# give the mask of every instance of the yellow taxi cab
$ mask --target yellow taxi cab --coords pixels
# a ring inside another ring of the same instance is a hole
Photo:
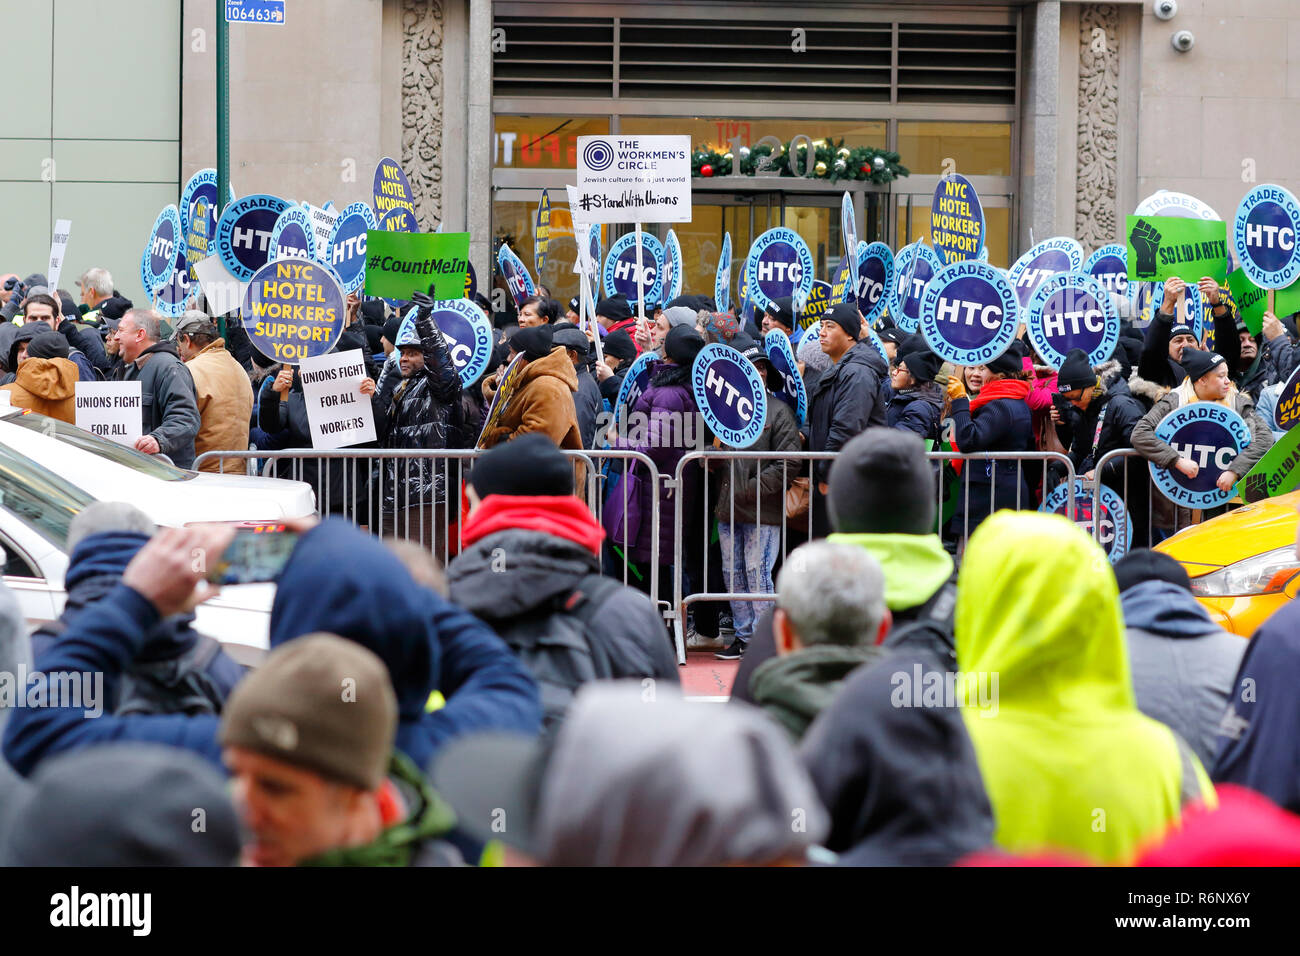
[[[1177,560],[1188,570],[1193,592],[1215,622],[1230,631],[1247,638],[1282,605],[1296,598],[1300,587],[1300,561],[1297,557],[1297,508],[1300,504],[1300,491],[1249,504],[1183,530],[1154,547]]]

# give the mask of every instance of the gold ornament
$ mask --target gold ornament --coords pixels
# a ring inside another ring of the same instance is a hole
[[[816,163],[814,168],[817,176],[825,176],[827,172],[827,165],[823,160]]]
[[[724,158],[729,161],[733,160],[733,155],[731,151],[724,154]]]
[[[844,147],[840,147],[837,151],[837,156],[842,159],[846,159],[850,156],[851,152],[850,148]]]

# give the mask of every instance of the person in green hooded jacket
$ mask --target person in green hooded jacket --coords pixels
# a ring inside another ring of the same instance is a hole
[[[273,650],[262,665],[238,683],[223,712],[220,735],[222,756],[234,783],[236,805],[247,835],[240,862],[252,866],[431,866],[464,864],[460,853],[442,838],[456,825],[455,815],[406,756],[394,750],[398,705],[385,664],[370,650],[338,636],[318,633],[297,638]]]
[[[879,563],[862,548],[816,540],[794,550],[788,557],[778,578],[773,630],[778,656],[767,660],[751,677],[750,691],[756,703],[787,729],[798,742],[818,714],[829,704],[851,672],[886,653],[878,646],[890,628],[891,618],[884,599],[884,580]]]
[[[833,533],[827,541],[860,547],[878,561],[884,576],[884,599],[894,622],[882,645],[888,649],[923,650],[947,664],[952,658],[952,621],[956,598],[955,565],[937,532],[937,490],[934,469],[925,456],[925,444],[915,433],[874,426],[844,444],[830,470],[828,503]],[[769,610],[759,620],[734,682],[731,700],[753,704],[751,681],[758,668],[776,654],[773,626],[774,612]]]
[[[1206,773],[1190,748],[1171,729],[1138,711],[1131,677],[1118,589],[1104,553],[1086,532],[1062,516],[1001,510],[981,525],[970,539],[959,577],[955,624],[958,688],[981,687],[980,700],[971,691],[960,701],[994,813],[996,845],[1011,853],[1032,854],[1047,850],[1070,851],[1102,864],[1128,864],[1146,843],[1157,840],[1179,819],[1185,804],[1215,798]]]

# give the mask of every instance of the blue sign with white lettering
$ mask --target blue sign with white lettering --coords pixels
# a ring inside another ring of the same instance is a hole
[[[857,267],[856,288],[857,307],[869,325],[873,324],[886,308],[889,300],[889,290],[894,286],[894,256],[888,245],[880,242],[860,242],[857,249],[856,262]]]
[[[629,414],[644,391],[648,388],[654,365],[662,359],[654,352],[647,351],[638,356],[633,362],[624,376],[617,397],[614,410],[621,423],[625,423]]]
[[[908,332],[916,332],[919,326],[922,299],[929,282],[943,267],[938,255],[921,241],[906,247],[899,252],[895,260],[895,280],[888,306],[889,314],[897,326]]]
[[[1081,270],[1084,262],[1082,247],[1075,239],[1068,237],[1054,237],[1037,244],[1017,260],[1007,274],[1021,306],[1027,307],[1034,292],[1042,281],[1054,274]]]
[[[327,257],[327,262],[336,272],[346,293],[356,292],[364,286],[366,266],[367,230],[378,229],[374,214],[368,203],[355,202],[346,206],[340,213],[331,232]]]
[[[466,299],[438,300],[431,310],[431,318],[444,337],[452,360],[465,387],[474,384],[486,369],[492,352],[492,325],[476,304]],[[419,307],[412,307],[407,313],[398,329],[395,345],[419,344],[419,337],[414,323]]]
[[[1290,190],[1274,185],[1259,185],[1248,192],[1237,209],[1233,229],[1233,246],[1242,268],[1253,283],[1262,288],[1281,289],[1291,286],[1300,276],[1300,245],[1296,242],[1300,231],[1300,204]]]
[[[270,254],[270,238],[279,217],[291,204],[275,195],[253,194],[234,201],[226,207],[218,221],[216,233],[216,250],[227,270],[241,282],[250,282],[255,272],[268,262]]]
[[[683,262],[681,248],[675,232],[670,228],[667,233],[664,245],[661,273],[662,301],[667,302],[681,295]]]
[[[188,180],[182,192],[179,212],[181,223],[181,234],[186,238],[190,267],[209,254],[208,245],[214,238],[219,215],[217,204],[217,173],[215,169],[207,168],[198,171]],[[228,185],[228,203],[235,200],[234,189]]]
[[[285,21],[285,0],[224,0],[225,17],[226,23],[254,23],[266,25],[283,25]]]
[[[732,347],[717,342],[703,347],[692,365],[692,388],[701,417],[712,432],[724,443],[736,449],[747,448],[759,439],[766,419],[766,391],[761,377],[753,363]]]
[[[764,336],[763,345],[775,375],[775,380],[768,381],[769,388],[776,397],[784,401],[794,409],[800,424],[806,423],[807,407],[807,397],[805,388],[789,338],[779,329],[773,329]]]
[[[633,231],[622,236],[611,246],[605,260],[603,272],[603,284],[607,298],[622,292],[633,306],[642,295],[647,303],[661,302],[662,287],[657,263],[662,262],[664,251],[662,245],[656,237],[649,233],[642,233],[640,282],[638,282],[636,235]]]
[[[140,275],[142,286],[146,294],[146,298],[152,299],[154,292],[155,286],[151,285],[151,277],[149,273],[150,249],[150,245],[147,243],[142,253]]]
[[[1097,503],[1100,508],[1095,508],[1092,487],[1077,477],[1074,482],[1075,522],[1097,540],[1113,565],[1129,551],[1132,541],[1132,530],[1123,501],[1115,491],[1106,485],[1101,485]],[[1066,516],[1069,494],[1069,484],[1061,483],[1047,496],[1039,510]],[[1094,527],[1100,524],[1100,533],[1094,536]]]
[[[503,241],[498,250],[497,263],[499,272],[504,279],[517,309],[530,297],[536,294],[534,282],[522,260]]]
[[[776,227],[761,234],[751,246],[746,262],[747,287],[756,311],[764,311],[772,300],[785,296],[807,299],[815,279],[813,258],[807,244],[799,234],[785,227]]]
[[[147,248],[148,254],[146,288],[156,289],[160,284],[168,280],[174,267],[176,247],[184,242],[178,210],[175,205],[168,205],[159,214],[152,229]]]
[[[1149,464],[1152,480],[1164,495],[1176,504],[1191,509],[1211,508],[1229,502],[1235,493],[1235,488],[1225,492],[1218,489],[1216,483],[1238,455],[1250,444],[1251,434],[1247,425],[1240,415],[1233,410],[1213,402],[1197,401],[1171,411],[1156,427],[1155,436],[1172,447],[1183,458],[1189,459],[1199,467],[1195,478],[1188,478],[1175,468],[1158,468],[1153,462]]]
[[[920,329],[931,349],[941,357],[957,365],[983,365],[1004,353],[1015,337],[1018,325],[1018,303],[1009,281],[994,267],[980,261],[962,261],[945,266],[930,282],[923,297]]]
[[[853,257],[858,250],[859,244],[857,237],[855,214],[852,196],[846,191],[842,194],[841,209],[841,230],[843,255],[847,257]]]
[[[1083,271],[1098,281],[1107,292],[1124,296],[1130,296],[1130,285],[1127,275],[1127,246],[1115,243],[1103,246],[1092,253],[1085,262]]]
[[[1035,349],[1048,365],[1059,369],[1070,349],[1078,348],[1087,353],[1090,366],[1097,366],[1109,359],[1117,345],[1120,331],[1120,318],[1111,305],[1110,296],[1097,280],[1084,272],[1069,272],[1050,277],[1038,286],[1031,300],[1026,318],[1027,334]]]
[[[719,311],[727,312],[730,306],[731,267],[732,261],[732,246],[730,233],[726,232],[724,237],[715,275],[715,284],[714,295],[715,303]]]
[[[196,299],[199,291],[198,284],[190,280],[186,244],[183,236],[177,240],[174,253],[173,266],[168,275],[155,291],[156,310],[166,318],[176,318],[182,315]]]
[[[316,259],[314,229],[310,218],[305,210],[300,206],[292,206],[280,215],[273,229],[270,244],[272,260],[285,257]]]
[[[1173,325],[1185,324],[1191,326],[1199,349],[1206,338],[1203,301],[1198,285],[1186,284],[1183,298],[1174,311]],[[1158,309],[1163,297],[1163,284],[1156,283],[1162,294],[1154,307]]]
[[[985,221],[982,206],[974,186],[967,178],[955,173],[943,175],[937,185],[932,199],[931,222],[931,237],[935,249],[946,264],[970,260],[978,260],[980,251],[984,247]]]

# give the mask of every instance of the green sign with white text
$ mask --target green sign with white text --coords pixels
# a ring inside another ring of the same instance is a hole
[[[1126,227],[1129,280],[1152,282],[1176,277],[1193,284],[1206,275],[1224,283],[1227,273],[1227,225],[1222,221],[1172,217],[1129,215]]]

